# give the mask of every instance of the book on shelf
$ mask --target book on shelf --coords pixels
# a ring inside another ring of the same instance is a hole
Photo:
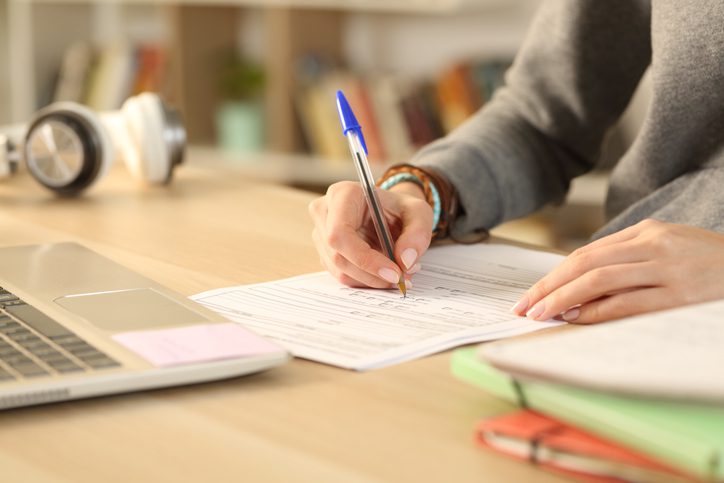
[[[347,162],[349,157],[347,144],[340,127],[334,101],[339,81],[337,76],[333,77],[325,76],[325,77],[302,87],[296,95],[296,103],[303,132],[307,142],[313,153],[330,162]]]
[[[145,92],[155,92],[160,93],[165,91],[167,79],[167,75],[168,61],[166,49],[160,45],[152,44],[145,44],[137,47],[136,52],[136,66],[135,78],[132,85],[132,95],[136,95]]]
[[[376,116],[381,141],[384,145],[384,150],[386,157],[383,162],[399,163],[404,162],[411,157],[414,151],[410,135],[404,115],[400,107],[400,101],[404,87],[398,78],[388,75],[384,75],[372,78],[365,84],[370,94]]]
[[[385,144],[382,139],[380,131],[380,125],[377,114],[374,109],[371,93],[364,81],[358,77],[347,75],[342,75],[339,82],[339,87],[346,95],[349,103],[354,106],[354,111],[361,126],[363,126],[369,161],[373,163],[378,163],[382,162],[386,159]]]
[[[155,92],[164,94],[167,87],[167,68],[168,60],[165,47],[154,44],[145,44],[135,45],[126,41],[116,41],[102,48],[95,48],[88,42],[77,42],[68,47],[63,55],[52,97],[54,101],[70,101],[82,103],[96,110],[105,111],[118,109],[128,97],[144,92]]]
[[[340,89],[345,92],[352,107],[357,114],[367,140],[370,162],[379,164],[405,162],[419,148],[447,134],[476,112],[503,82],[503,75],[510,62],[496,60],[458,63],[431,79],[417,80],[389,74],[375,74],[360,75],[323,62],[301,62],[297,74],[296,106],[306,143],[311,151],[322,158],[336,160],[347,160],[347,146],[339,131],[333,95]]]
[[[52,98],[56,102],[62,101],[79,102],[83,102],[85,98],[85,94],[87,87],[89,74],[91,70],[94,57],[93,49],[90,45],[84,42],[76,42],[67,48],[64,53],[61,61],[61,65],[57,77],[54,93]]]
[[[430,143],[443,136],[445,132],[442,128],[438,116],[438,109],[431,86],[423,84],[414,86],[408,89],[406,93],[400,98],[400,107],[402,110],[411,143],[414,149],[418,149]]]
[[[495,368],[481,358],[476,347],[454,351],[451,363],[453,375],[496,396],[532,410],[548,415],[652,458],[666,465],[693,476],[714,481],[724,481],[724,408],[717,405],[617,395],[559,384],[519,379]]]
[[[94,110],[105,111],[117,109],[131,92],[132,76],[135,69],[133,49],[129,43],[121,41],[110,44],[101,50],[89,75],[89,82],[84,103]]]
[[[491,99],[496,91],[505,84],[504,77],[505,73],[510,66],[511,61],[505,60],[492,60],[490,61],[476,63],[470,66],[469,75],[475,90],[480,93],[481,97],[480,101],[484,102]]]
[[[483,105],[483,99],[488,90],[480,87],[473,77],[473,66],[468,63],[460,63],[443,72],[438,78],[435,86],[439,105],[441,122],[446,132],[450,132],[472,115]]]
[[[314,56],[309,56],[300,60],[296,66],[296,85],[294,93],[294,100],[302,131],[307,145],[313,154],[331,162],[337,163],[348,159],[349,155],[346,141],[340,129],[335,101],[336,97],[336,91],[341,88],[339,84],[346,78],[343,72],[331,68],[325,61]]]

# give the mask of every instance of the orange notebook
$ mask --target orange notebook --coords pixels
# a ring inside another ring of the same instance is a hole
[[[647,482],[690,482],[694,479],[648,457],[589,434],[551,418],[529,410],[521,410],[513,413],[481,421],[476,426],[475,435],[477,442],[486,447],[515,458],[528,461],[545,469],[575,477],[582,481],[607,483],[624,481]]]

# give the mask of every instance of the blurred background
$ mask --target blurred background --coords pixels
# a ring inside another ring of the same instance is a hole
[[[529,0],[0,0],[0,124],[26,122],[38,108],[55,101],[72,100],[102,111],[118,109],[127,96],[146,91],[158,92],[182,111],[194,159],[236,163],[252,177],[321,192],[333,181],[356,178],[335,113],[334,92],[343,88],[364,127],[374,171],[382,172],[387,164],[406,161],[417,148],[447,133],[492,98],[522,41],[539,1]],[[500,226],[494,233],[523,241],[566,250],[580,246],[603,221],[602,207],[607,183],[606,169],[623,153],[637,132],[648,101],[648,86],[644,81],[624,118],[610,133],[597,171],[576,181],[565,205],[547,208],[530,217]]]

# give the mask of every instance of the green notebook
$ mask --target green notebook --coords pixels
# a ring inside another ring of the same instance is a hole
[[[617,396],[555,384],[527,381],[515,381],[508,375],[499,371],[477,357],[475,348],[466,348],[454,352],[452,359],[452,372],[454,376],[483,389],[497,396],[552,416],[589,431],[643,452],[697,476],[718,481],[724,480],[724,407],[719,407],[668,401],[660,401]]]

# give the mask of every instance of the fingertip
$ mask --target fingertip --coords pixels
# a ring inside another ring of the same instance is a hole
[[[581,313],[581,312],[580,308],[576,307],[575,307],[563,313],[561,317],[564,321],[569,322],[574,322],[580,317]]]
[[[410,270],[415,264],[419,256],[418,251],[414,248],[410,247],[403,250],[401,254],[400,253],[400,258],[402,262],[405,269]]]
[[[601,304],[606,302],[603,300],[571,308],[562,314],[561,315],[561,319],[571,324],[580,325],[590,325],[603,322],[607,319],[604,313],[601,312]]]
[[[431,240],[419,235],[413,235],[408,232],[401,234],[396,241],[395,252],[396,259],[399,263],[400,267],[407,272],[413,269],[429,246]]]
[[[510,311],[516,315],[523,315],[527,311],[529,304],[529,296],[525,295],[520,299],[511,307]]]
[[[578,325],[591,325],[606,322],[610,318],[601,315],[597,310],[588,310],[584,307],[581,307],[579,314],[576,315],[575,319],[569,315],[570,320],[562,319],[571,324]]]
[[[421,264],[419,263],[415,263],[406,273],[410,275],[412,275],[419,272],[421,269]]]
[[[397,284],[400,279],[400,274],[392,269],[387,267],[383,267],[378,271],[378,275],[384,280],[392,284]]]
[[[545,301],[540,301],[527,311],[525,315],[528,318],[534,320],[545,320],[543,316],[546,310],[546,306]]]

